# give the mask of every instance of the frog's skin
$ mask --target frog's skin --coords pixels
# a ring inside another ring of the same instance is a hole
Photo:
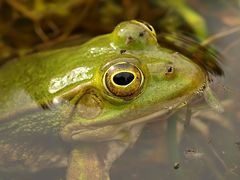
[[[150,25],[133,20],[120,23],[112,33],[97,37],[80,46],[39,53],[10,61],[0,67],[0,137],[0,172],[36,172],[47,168],[62,167],[68,167],[67,180],[84,179],[108,179],[108,171],[112,163],[127,147],[135,142],[145,124],[157,117],[170,114],[185,105],[197,94],[202,92],[208,80],[208,73],[201,67],[186,57],[178,53],[162,47],[158,44],[154,30]],[[93,160],[98,158],[91,145],[81,146],[83,143],[90,142],[94,144],[105,143],[106,152],[102,162]],[[115,80],[123,74],[133,76],[134,80],[123,81]],[[102,169],[101,173],[88,173],[96,169]],[[84,164],[89,160],[92,164]],[[84,174],[84,167],[88,168]]]

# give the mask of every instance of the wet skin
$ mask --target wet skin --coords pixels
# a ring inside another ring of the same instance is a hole
[[[10,61],[0,67],[0,147],[0,172],[23,171],[34,172],[53,167],[68,167],[67,179],[88,179],[75,172],[82,168],[79,162],[85,163],[84,158],[78,154],[79,145],[84,142],[98,142],[111,143],[121,148],[117,150],[109,148],[108,152],[115,154],[116,157],[106,158],[104,171],[108,171],[112,163],[129,145],[134,143],[146,123],[157,117],[170,114],[188,103],[194,96],[202,91],[208,80],[207,74],[204,69],[190,59],[174,51],[162,47],[158,44],[154,30],[149,24],[132,20],[118,24],[112,33],[97,37],[80,46],[39,53]],[[108,179],[105,174],[103,179]],[[125,144],[120,146],[119,142]]]

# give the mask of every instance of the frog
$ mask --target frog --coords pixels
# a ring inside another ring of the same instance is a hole
[[[8,61],[0,67],[0,137],[0,173],[12,173],[16,172],[33,173],[53,168],[66,168],[66,180],[89,180],[94,179],[105,180],[110,179],[109,172],[113,163],[130,147],[136,142],[146,124],[170,115],[185,106],[195,97],[200,94],[211,94],[208,85],[210,81],[209,76],[215,72],[208,71],[208,62],[205,67],[193,59],[189,58],[183,54],[165,47],[159,43],[154,28],[148,23],[135,20],[120,22],[111,33],[98,36],[81,45],[41,52]],[[210,65],[215,67],[217,75],[221,75],[221,69],[217,59],[213,58]]]

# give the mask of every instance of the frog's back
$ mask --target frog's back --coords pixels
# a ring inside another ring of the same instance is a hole
[[[107,35],[103,35],[93,39],[85,44],[80,46],[66,48],[44,52],[31,55],[10,61],[0,67],[0,87],[1,85],[0,94],[0,114],[2,115],[21,108],[26,105],[33,104],[40,104],[50,100],[59,93],[66,90],[76,83],[80,84],[90,80],[94,76],[101,64],[105,64],[106,56],[111,56],[111,50],[108,43],[105,42],[108,40]]]

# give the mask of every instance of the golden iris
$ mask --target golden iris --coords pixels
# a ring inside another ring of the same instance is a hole
[[[104,84],[107,91],[116,96],[119,97],[127,99],[132,99],[132,98],[137,96],[141,91],[144,79],[143,74],[139,68],[135,65],[129,62],[119,62],[109,67],[104,76]]]

